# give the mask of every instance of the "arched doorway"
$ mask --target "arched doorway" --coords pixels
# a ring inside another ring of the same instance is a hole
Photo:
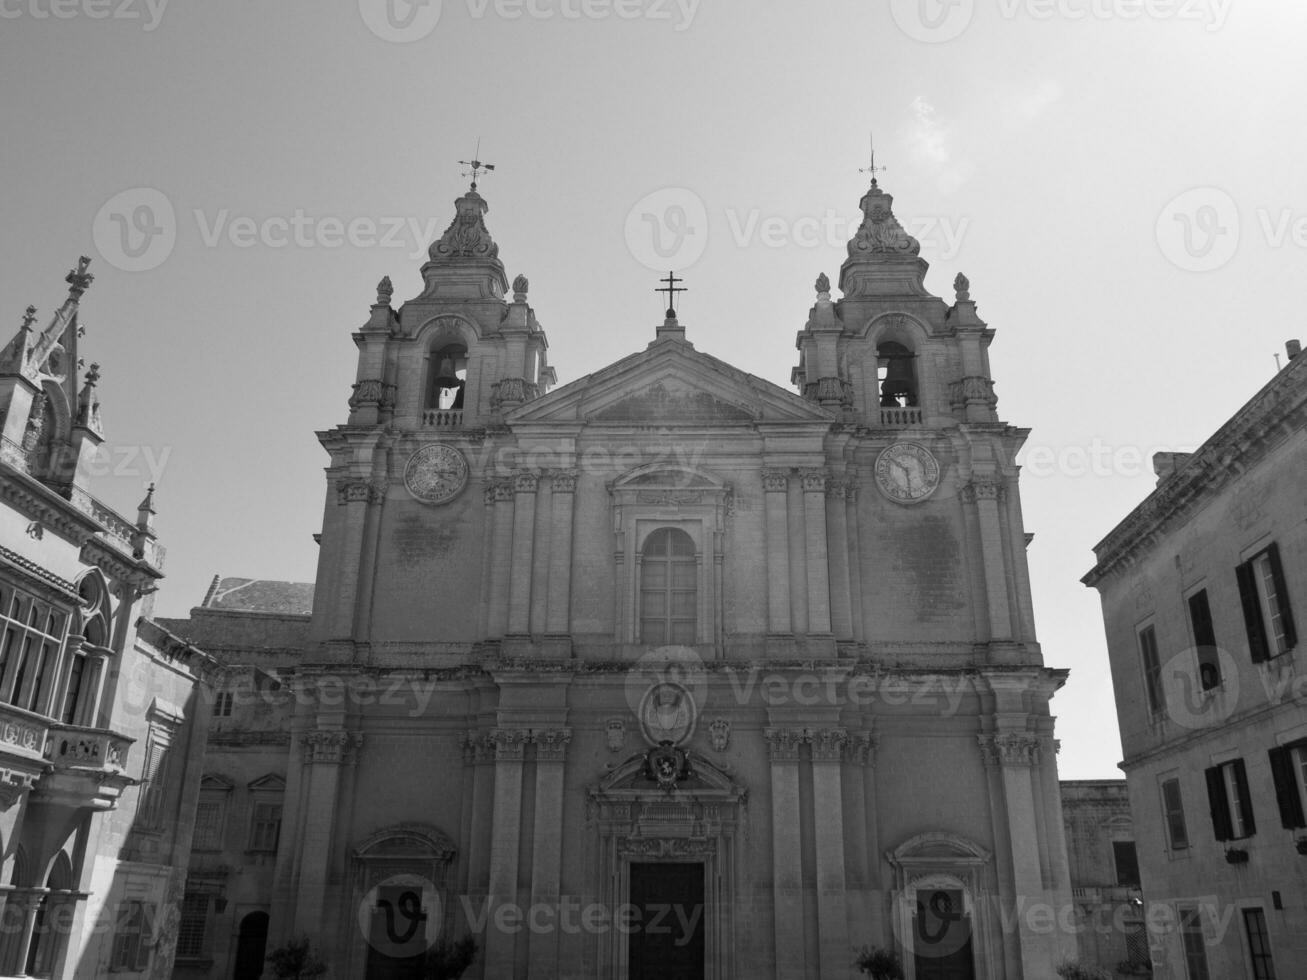
[[[71,864],[66,853],[60,852],[56,857],[46,880],[46,894],[42,896],[36,910],[32,937],[26,958],[25,971],[28,975],[39,977],[49,976],[53,970],[60,945],[60,937],[57,931],[51,930],[49,919],[53,905],[63,900],[71,889],[73,880]]]
[[[267,912],[257,911],[246,915],[241,919],[238,930],[238,939],[235,960],[234,980],[259,980],[263,976],[269,918]]]

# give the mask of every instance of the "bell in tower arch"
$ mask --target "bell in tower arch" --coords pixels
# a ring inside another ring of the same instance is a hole
[[[877,352],[880,363],[880,403],[882,407],[915,407],[918,403],[918,388],[914,363],[915,354],[902,344],[890,341],[879,345]]]
[[[466,376],[467,360],[466,353],[460,348],[445,348],[435,355],[436,370],[431,383],[431,394],[429,407],[444,410],[461,410],[464,406],[464,396],[466,388]]]

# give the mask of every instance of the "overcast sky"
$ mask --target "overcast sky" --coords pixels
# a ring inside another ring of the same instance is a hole
[[[1057,700],[1064,778],[1111,778],[1120,755],[1096,594],[1080,585],[1095,543],[1152,489],[1151,452],[1195,447],[1270,378],[1286,338],[1306,334],[1301,293],[1307,246],[1306,6],[1245,0],[912,0],[806,3],[646,0],[359,0],[202,3],[186,0],[0,0],[0,172],[4,173],[0,316],[7,337],[29,302],[46,314],[63,298],[63,274],[86,252],[98,279],[84,302],[85,358],[99,362],[109,456],[99,495],[130,514],[150,478],[158,478],[158,528],[170,554],[159,612],[184,616],[216,574],[311,581],[324,496],[324,455],[313,433],[344,421],[356,362],[350,334],[365,321],[378,279],[393,276],[397,302],[417,294],[426,245],[448,225],[476,139],[497,171],[481,183],[508,275],[525,273],[562,383],[645,346],[662,311],[654,269],[676,264],[688,282],[681,317],[697,347],[786,385],[818,271],[836,278],[862,190],[871,128],[899,218],[922,243],[931,291],[949,298],[954,274],[966,272],[981,316],[998,332],[990,353],[1002,419],[1031,428],[1022,483],[1039,629],[1047,663],[1074,671]],[[658,255],[644,214],[663,222]]]

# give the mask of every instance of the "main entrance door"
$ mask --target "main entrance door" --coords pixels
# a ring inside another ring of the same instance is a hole
[[[632,863],[630,867],[630,903],[637,911],[629,938],[629,980],[705,980],[704,865],[700,863]]]
[[[917,909],[914,940],[915,973],[917,980],[975,980],[973,960],[970,917],[966,913],[962,892],[952,889],[935,888],[917,892]]]

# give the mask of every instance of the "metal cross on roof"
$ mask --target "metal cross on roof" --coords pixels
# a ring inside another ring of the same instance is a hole
[[[675,306],[675,300],[676,294],[688,291],[686,288],[679,288],[676,284],[686,280],[678,279],[675,275],[673,270],[665,279],[659,281],[667,284],[664,287],[656,289],[655,292],[668,294],[668,304],[667,317],[675,319],[676,315]]]

